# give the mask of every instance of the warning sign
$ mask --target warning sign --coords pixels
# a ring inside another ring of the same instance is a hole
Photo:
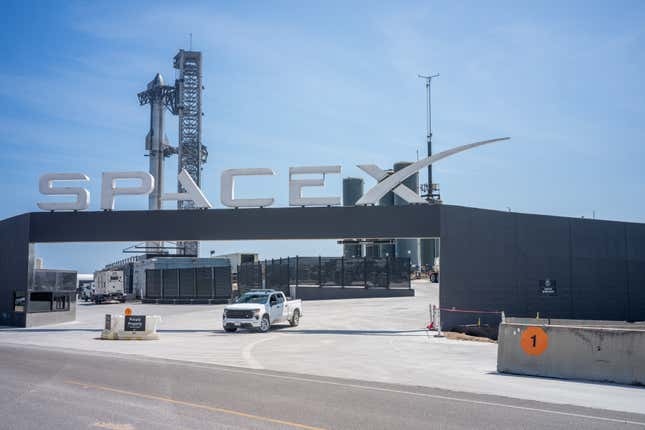
[[[145,331],[146,321],[146,315],[125,315],[124,331]]]
[[[541,355],[548,347],[548,335],[541,327],[531,326],[525,329],[522,333],[520,341],[521,347],[528,355],[537,356]]]

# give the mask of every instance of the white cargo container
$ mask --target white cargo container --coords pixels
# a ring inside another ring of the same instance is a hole
[[[124,274],[122,270],[105,270],[101,271],[95,272],[94,281],[94,289],[92,297],[93,301],[97,304],[109,301],[118,301],[122,303],[125,302],[124,287]]]
[[[232,274],[236,274],[238,265],[245,263],[258,263],[258,253],[232,253],[230,254],[226,254],[214,256],[211,257],[218,258],[227,258],[230,262]]]

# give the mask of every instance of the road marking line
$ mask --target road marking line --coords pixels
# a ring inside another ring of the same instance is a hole
[[[259,344],[274,339],[275,335],[271,336],[265,336],[253,342],[246,344],[243,348],[241,353],[242,357],[248,366],[253,369],[260,370],[264,369],[264,367],[258,360],[254,358],[252,353],[252,349]]]
[[[118,424],[106,422],[97,422],[93,424],[93,427],[102,428],[110,430],[135,430],[133,426],[129,424]]]
[[[170,398],[140,393],[103,386],[71,380],[65,380],[64,383],[77,386],[126,395],[152,400],[158,401],[210,411],[220,413],[238,416],[251,419],[283,425],[306,430],[326,430],[321,428],[293,422],[266,417],[229,409],[216,407],[183,401]]]

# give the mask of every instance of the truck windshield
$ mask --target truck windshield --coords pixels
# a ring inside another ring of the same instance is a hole
[[[245,294],[241,296],[236,300],[236,303],[265,303],[267,299],[268,295],[266,294]]]

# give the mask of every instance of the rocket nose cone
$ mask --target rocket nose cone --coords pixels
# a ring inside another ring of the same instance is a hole
[[[166,85],[163,77],[161,73],[157,73],[152,81],[149,82],[147,86],[148,88],[149,89],[154,87]]]
[[[157,73],[154,79],[153,80],[154,83],[160,86],[165,85],[165,82],[163,76],[162,77],[161,73]]]

